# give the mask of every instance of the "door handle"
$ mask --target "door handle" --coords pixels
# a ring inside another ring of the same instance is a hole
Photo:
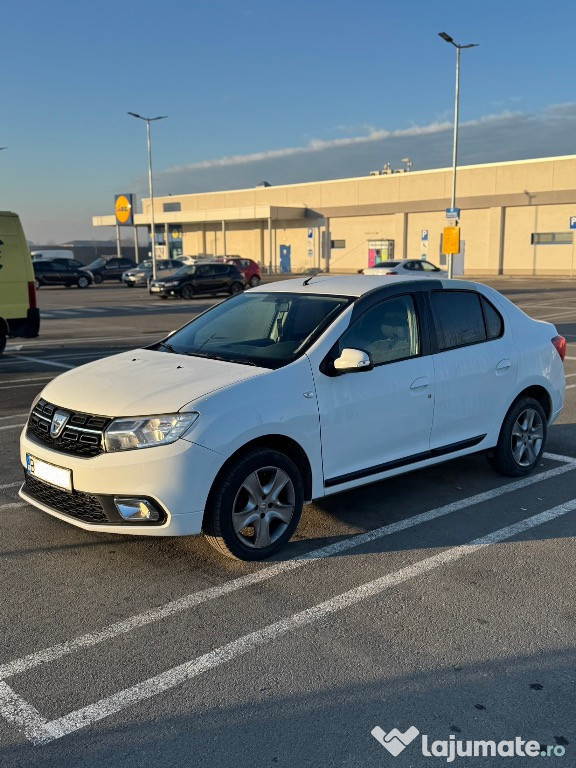
[[[419,390],[424,389],[428,387],[430,383],[428,377],[420,377],[412,382],[410,389],[414,391],[415,390]]]
[[[500,375],[506,373],[511,367],[511,361],[508,359],[503,359],[497,364],[496,369],[496,375]]]

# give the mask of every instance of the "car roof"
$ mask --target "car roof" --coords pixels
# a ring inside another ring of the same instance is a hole
[[[250,290],[250,292],[283,292],[334,295],[359,297],[377,288],[384,288],[412,282],[422,283],[424,278],[417,276],[359,275],[343,276],[318,275],[306,280],[307,285],[304,278],[290,279],[264,284]],[[438,278],[430,281],[430,287],[434,284],[441,283],[443,287],[477,290],[477,284],[467,281]]]

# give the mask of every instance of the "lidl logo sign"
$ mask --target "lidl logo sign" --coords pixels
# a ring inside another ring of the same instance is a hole
[[[121,225],[129,225],[133,224],[133,211],[132,206],[133,194],[120,194],[115,196],[115,211],[117,223]]]

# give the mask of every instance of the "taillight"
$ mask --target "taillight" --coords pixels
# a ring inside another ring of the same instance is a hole
[[[562,361],[564,361],[566,353],[566,339],[560,335],[556,335],[551,341],[560,356]]]
[[[34,282],[28,282],[28,291],[29,307],[33,309],[37,308],[36,291]]]

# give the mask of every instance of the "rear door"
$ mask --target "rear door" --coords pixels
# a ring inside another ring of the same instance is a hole
[[[433,355],[436,383],[436,402],[431,440],[431,449],[440,448],[463,442],[479,441],[490,430],[508,397],[516,379],[517,369],[517,355],[513,339],[502,314],[484,297],[475,291],[465,290],[442,290],[429,293],[437,341],[437,352]]]

